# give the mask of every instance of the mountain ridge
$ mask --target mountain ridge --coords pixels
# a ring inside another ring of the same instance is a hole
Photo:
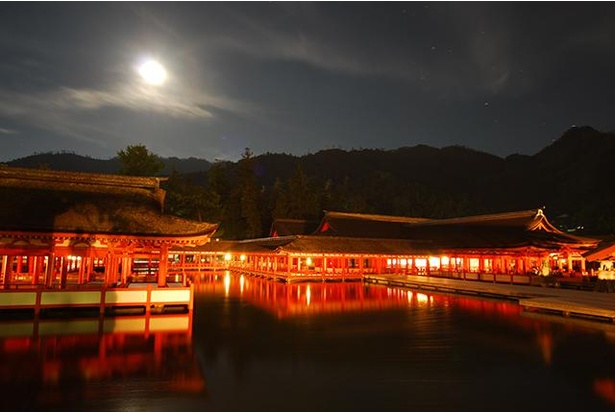
[[[567,230],[585,230],[592,233],[615,233],[615,191],[612,187],[611,177],[615,155],[615,132],[601,132],[585,126],[571,128],[552,143],[533,155],[512,154],[504,158],[462,146],[436,148],[424,145],[387,150],[379,149],[327,149],[301,156],[279,153],[267,153],[252,157],[255,181],[260,189],[263,227],[274,217],[313,218],[324,209],[330,210],[424,217],[450,217],[473,214],[500,212],[546,207],[552,221],[562,217],[560,226]],[[224,202],[238,201],[229,194],[239,185],[241,166],[244,160],[211,163],[204,159],[166,158],[162,175],[170,175],[174,170],[184,175],[190,182],[205,187],[211,178],[210,170],[219,167],[228,183],[225,193],[217,193]],[[118,173],[119,159],[100,160],[68,153],[36,154],[6,163],[12,166],[33,167],[90,172]],[[306,184],[303,190],[313,192],[314,210],[289,216],[274,216],[275,201],[273,192],[281,188],[290,191],[292,181],[299,182],[302,174]]]

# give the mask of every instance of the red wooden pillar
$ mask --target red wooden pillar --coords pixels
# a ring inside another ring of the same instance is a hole
[[[50,253],[47,257],[47,267],[46,267],[44,283],[47,288],[48,286],[48,288],[52,286],[53,280],[55,273],[55,260],[56,258],[54,253]]]
[[[60,288],[62,289],[66,288],[67,281],[68,265],[68,260],[66,256],[62,256],[64,257],[61,257],[61,275]]]
[[[159,287],[163,287],[166,286],[166,280],[168,269],[168,245],[162,245],[160,249],[159,269],[158,273],[157,282]]]
[[[364,269],[365,255],[360,255],[358,259],[359,271],[359,273],[362,277],[364,273]]]
[[[36,256],[28,256],[27,259],[28,274],[32,279],[34,276],[35,267],[36,261]]]
[[[10,284],[11,275],[12,269],[12,262],[14,258],[14,256],[10,255],[5,255],[4,258],[2,267],[3,273],[3,286],[4,288],[8,288]]]
[[[85,258],[81,257],[80,256],[77,260],[78,264],[78,284],[81,285],[84,283],[85,263]]]
[[[469,259],[467,255],[464,255],[462,258],[462,265],[463,279],[466,280],[466,275],[469,271]]]
[[[22,266],[23,256],[19,255],[16,257],[17,261],[16,268],[16,272],[18,275],[22,273]]]
[[[8,264],[10,256],[8,255],[3,255],[2,258],[2,264],[0,274],[1,279],[2,277],[2,281],[4,284],[4,281],[7,275],[7,270],[9,263]]]
[[[37,256],[33,256],[33,269],[31,273],[31,284],[35,286],[38,282],[39,274],[41,265],[40,263],[41,257]]]

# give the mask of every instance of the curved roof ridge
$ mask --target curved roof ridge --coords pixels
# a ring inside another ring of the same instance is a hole
[[[68,184],[77,184],[82,183],[90,185],[148,189],[153,191],[160,188],[160,182],[168,180],[166,177],[142,176],[132,176],[116,174],[91,173],[87,172],[63,171],[5,166],[0,168],[0,182],[12,179],[18,179],[23,183],[31,181],[48,181],[57,184],[67,183]]]
[[[348,218],[358,220],[371,220],[391,222],[408,222],[406,223],[429,221],[434,219],[416,217],[396,216],[392,215],[372,214],[361,213],[345,212],[329,211],[325,211],[325,219],[329,217],[336,218]]]
[[[516,220],[527,219],[528,224],[535,221],[537,219],[546,219],[546,216],[543,214],[542,209],[530,209],[527,210],[508,212],[486,214],[467,216],[447,218],[430,219],[423,222],[416,222],[417,225],[435,225],[465,223],[476,223],[509,220],[511,221]],[[557,229],[549,223],[550,227]]]

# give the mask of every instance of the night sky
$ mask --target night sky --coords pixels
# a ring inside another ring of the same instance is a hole
[[[64,150],[107,160],[129,144],[144,144],[158,155],[236,160],[247,146],[257,155],[267,152],[303,155],[325,149],[394,148],[424,144],[436,147],[461,145],[502,156],[514,153],[534,154],[574,125],[590,125],[601,131],[615,131],[615,3],[267,3],[1,3],[0,14],[0,162],[40,152]],[[166,68],[167,80],[159,86],[145,83],[137,68],[151,58]]]

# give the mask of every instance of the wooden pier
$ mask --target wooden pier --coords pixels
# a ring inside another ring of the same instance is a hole
[[[148,284],[147,286],[127,288],[68,289],[47,289],[43,288],[10,290],[0,291],[0,311],[33,311],[33,315],[37,317],[48,312],[57,311],[77,311],[87,309],[97,310],[101,316],[123,309],[132,309],[141,310],[143,314],[156,313],[162,313],[171,308],[181,308],[191,312],[193,308],[193,287],[175,287],[161,288]]]
[[[611,294],[549,287],[509,285],[511,284],[481,282],[408,275],[365,275],[364,282],[446,293],[451,293],[514,300],[527,311],[559,315],[567,317],[581,318],[606,322],[615,322],[615,296]]]

